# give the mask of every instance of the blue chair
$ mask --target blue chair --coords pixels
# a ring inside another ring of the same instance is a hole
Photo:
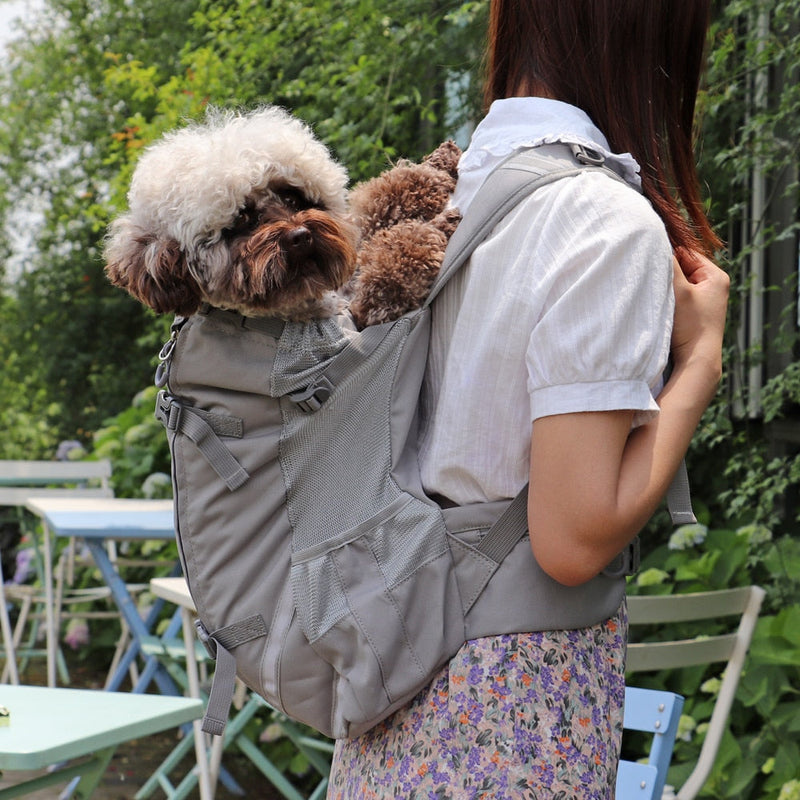
[[[646,763],[622,760],[619,765],[616,787],[616,800],[659,800],[663,792],[685,698],[671,692],[649,689],[625,687],[624,729],[650,733],[652,738]]]
[[[703,739],[700,754],[690,773],[676,790],[676,800],[694,800],[710,775],[723,737],[765,593],[759,586],[745,586],[731,589],[663,596],[628,596],[628,610],[631,633],[627,651],[627,673],[652,672],[668,669],[679,669],[701,665],[719,664],[721,683]],[[654,631],[660,626],[672,623],[687,623],[700,626],[693,638],[675,639],[660,638]],[[637,635],[643,628],[647,634],[647,641],[638,640]],[[627,800],[627,796],[619,794],[620,800]]]

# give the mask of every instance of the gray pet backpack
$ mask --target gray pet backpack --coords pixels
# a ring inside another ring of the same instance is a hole
[[[236,676],[277,709],[331,737],[357,737],[410,700],[469,638],[513,632],[584,627],[612,616],[622,601],[626,576],[636,568],[635,548],[629,547],[606,571],[582,586],[564,587],[547,576],[535,561],[527,537],[527,490],[508,502],[441,508],[422,491],[417,462],[417,404],[426,363],[432,302],[439,290],[507,211],[540,185],[585,169],[606,169],[591,151],[557,144],[520,152],[493,173],[451,239],[441,272],[425,305],[395,321],[357,331],[342,317],[297,324],[206,308],[192,317],[175,319],[171,340],[162,349],[156,414],[166,427],[171,450],[177,538],[184,573],[198,614],[197,632],[217,663],[203,730],[219,735],[224,731]],[[690,509],[679,521],[692,520]]]

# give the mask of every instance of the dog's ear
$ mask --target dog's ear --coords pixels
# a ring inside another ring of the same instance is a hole
[[[177,241],[148,234],[141,230],[137,231],[119,220],[106,243],[106,273],[113,284],[128,291],[131,295],[158,313],[171,313],[187,316],[197,311],[201,301],[201,291],[197,282],[190,272],[185,257]]]

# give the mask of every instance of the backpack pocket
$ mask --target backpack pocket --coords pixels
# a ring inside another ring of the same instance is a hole
[[[444,525],[439,509],[405,493],[380,512],[355,528],[321,545],[297,552],[292,557],[291,578],[300,625],[312,648],[337,672],[336,715],[348,737],[367,729],[410,698],[431,679],[431,672],[447,660],[464,642],[463,614]]]

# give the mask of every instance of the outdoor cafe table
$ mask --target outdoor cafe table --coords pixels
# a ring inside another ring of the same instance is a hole
[[[66,762],[71,762],[62,768],[6,786],[6,774],[0,780],[0,798],[18,797],[81,776],[77,797],[87,798],[98,783],[116,748],[121,743],[183,725],[197,719],[203,712],[202,700],[190,698],[33,686],[0,685],[0,702],[10,713],[6,724],[0,727],[0,771],[13,770],[35,771]]]
[[[107,683],[107,689],[112,691],[118,688],[124,679],[130,665],[140,652],[140,638],[149,635],[163,601],[158,602],[143,621],[124,581],[115,568],[106,547],[107,540],[132,540],[175,539],[172,500],[144,500],[120,498],[39,498],[29,498],[25,504],[29,511],[41,518],[44,530],[43,543],[44,578],[46,601],[46,622],[48,686],[55,686],[57,641],[59,621],[54,606],[52,565],[53,537],[76,537],[84,540],[117,606],[131,633],[131,645]],[[176,695],[181,693],[164,667],[150,655],[133,692],[142,693],[153,679],[163,694]]]

